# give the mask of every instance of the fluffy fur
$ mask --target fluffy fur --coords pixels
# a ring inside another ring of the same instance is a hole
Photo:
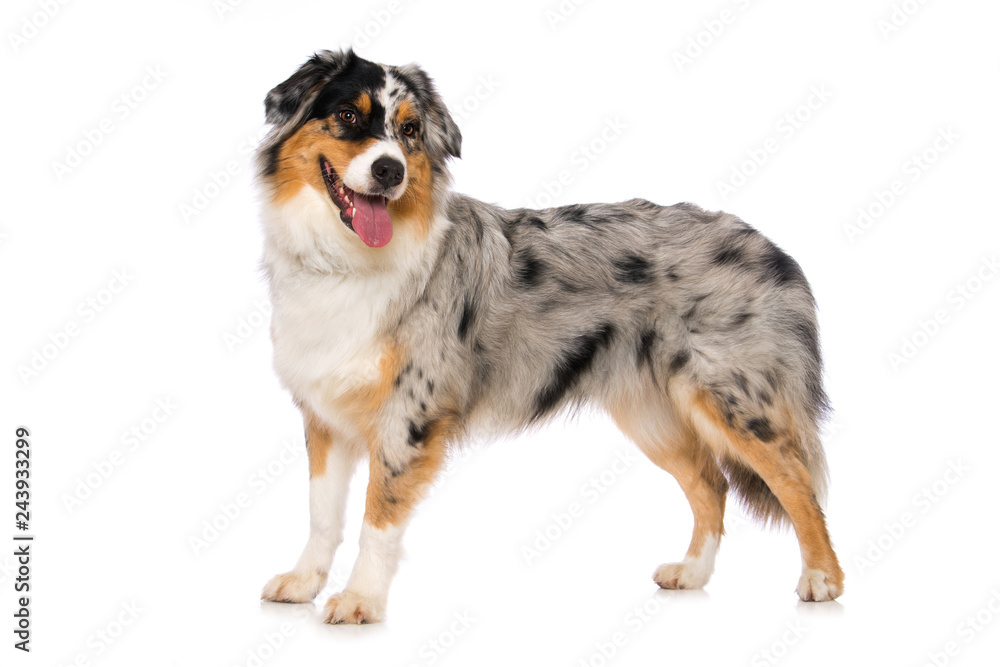
[[[522,431],[583,403],[606,410],[649,458],[678,479],[695,514],[694,535],[685,560],[658,568],[653,578],[664,588],[701,587],[710,578],[722,529],[725,498],[730,489],[758,519],[794,525],[805,562],[797,593],[805,600],[830,600],[841,593],[843,579],[819,504],[825,490],[826,466],[817,426],[826,409],[813,296],[798,263],[739,218],[685,204],[662,206],[640,199],[614,204],[581,204],[543,210],[505,209],[450,192],[446,159],[459,156],[462,136],[427,76],[416,66],[390,67],[365,61],[352,52],[319,52],[266,97],[267,120],[274,125],[259,151],[259,181],[264,194],[265,266],[272,298],[275,370],[303,412],[310,461],[312,525],[308,545],[294,571],[273,578],[263,593],[265,599],[293,602],[310,600],[321,590],[342,532],[345,486],[356,463],[367,460],[370,470],[361,553],[345,591],[326,603],[327,622],[367,622],[382,619],[407,518],[453,445],[473,433],[496,434]],[[341,200],[372,201],[374,221],[385,206],[391,220],[391,241],[364,236],[362,215]],[[404,171],[386,174],[383,158]]]

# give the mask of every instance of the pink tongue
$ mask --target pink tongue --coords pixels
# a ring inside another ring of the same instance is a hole
[[[392,224],[386,206],[384,198],[379,196],[371,197],[354,192],[353,201],[355,210],[351,225],[364,243],[370,247],[382,247],[390,241],[392,236]]]

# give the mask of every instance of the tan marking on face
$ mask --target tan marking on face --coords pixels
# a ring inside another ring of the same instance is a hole
[[[272,190],[272,201],[279,204],[286,202],[296,196],[303,186],[309,185],[325,197],[329,196],[320,168],[319,157],[324,156],[342,178],[351,161],[379,140],[373,137],[360,141],[343,141],[332,135],[328,128],[334,128],[338,120],[332,117],[325,119],[312,119],[282,143],[275,173],[268,177]],[[408,177],[407,189],[400,198],[388,203],[388,209],[394,223],[404,220],[414,225],[418,238],[426,238],[433,218],[432,193],[432,172],[428,158],[423,151],[406,154],[406,166]]]
[[[344,141],[332,135],[330,131],[335,125],[335,118],[309,120],[281,145],[276,171],[269,178],[273,188],[272,200],[279,204],[295,197],[304,185],[311,186],[325,197],[330,198],[322,175],[319,160],[321,154],[341,177],[346,173],[349,163],[378,140],[371,138],[361,141]]]
[[[393,219],[404,218],[412,221],[419,238],[424,239],[429,231],[433,217],[432,188],[432,171],[426,154],[422,150],[412,153],[406,153],[406,168],[408,176],[407,187],[402,196],[395,200],[389,202],[388,209]]]
[[[407,121],[416,119],[416,113],[413,105],[410,100],[405,99],[399,103],[395,115],[395,122],[398,127]]]
[[[406,153],[406,168],[408,176],[407,189],[401,197],[394,201],[389,202],[388,208],[393,218],[406,218],[414,223],[418,238],[424,239],[429,231],[433,215],[431,198],[432,192],[432,172],[428,158],[421,149],[413,153]],[[411,101],[404,99],[399,104],[394,115],[394,122],[398,128],[405,122],[417,119],[416,109]]]
[[[366,93],[362,92],[353,102],[354,106],[361,112],[366,115],[371,112],[372,104],[370,96]]]

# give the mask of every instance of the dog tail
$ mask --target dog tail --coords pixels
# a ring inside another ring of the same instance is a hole
[[[789,523],[788,514],[766,483],[753,469],[732,457],[724,456],[718,462],[729,483],[730,490],[737,499],[744,512],[751,518],[767,526],[786,527]]]

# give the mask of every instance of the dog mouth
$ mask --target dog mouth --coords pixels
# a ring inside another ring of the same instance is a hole
[[[392,239],[392,224],[387,208],[388,199],[384,196],[359,193],[347,187],[328,161],[320,156],[320,169],[329,195],[339,210],[341,221],[363,241],[367,246],[375,248],[384,246]]]

